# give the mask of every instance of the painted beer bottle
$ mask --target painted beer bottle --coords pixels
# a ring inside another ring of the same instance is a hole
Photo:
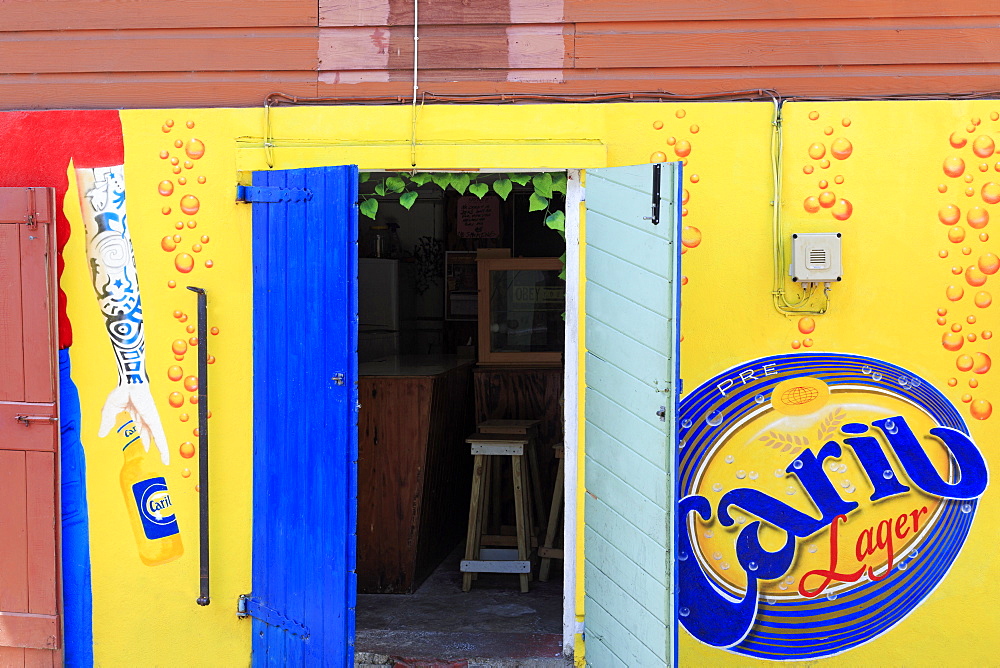
[[[179,558],[183,553],[183,545],[171,499],[165,479],[146,470],[144,466],[145,451],[137,437],[123,447],[124,461],[120,476],[121,488],[137,545],[141,561],[148,566],[164,564]]]

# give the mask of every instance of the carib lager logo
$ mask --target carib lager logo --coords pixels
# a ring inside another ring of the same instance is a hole
[[[132,487],[141,522],[146,538],[153,540],[175,534],[179,531],[169,492],[164,477],[155,477],[135,483]]]
[[[812,353],[767,357],[735,367],[698,387],[681,403],[679,421],[677,542],[678,622],[698,640],[739,654],[772,660],[812,659],[839,653],[876,638],[903,620],[944,579],[970,531],[978,501],[988,484],[988,469],[962,418],[948,400],[930,384],[899,367],[869,358],[844,354]]]

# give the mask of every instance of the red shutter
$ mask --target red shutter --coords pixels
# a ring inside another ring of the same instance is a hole
[[[58,453],[56,354],[55,192],[49,188],[0,188],[0,547],[0,666],[52,666],[61,663],[57,542],[59,516],[56,489]]]

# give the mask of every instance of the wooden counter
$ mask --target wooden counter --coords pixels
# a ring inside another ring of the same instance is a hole
[[[463,439],[474,430],[471,378],[472,360],[460,360],[453,356],[401,357],[359,365],[359,427],[357,572],[359,593],[412,593],[464,536],[468,510],[472,460]]]

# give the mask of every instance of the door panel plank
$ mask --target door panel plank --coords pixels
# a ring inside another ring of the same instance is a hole
[[[42,417],[55,418],[57,414],[56,404],[30,404],[10,402],[0,402],[0,451],[38,451],[55,452],[59,426],[56,421],[31,421],[28,426],[16,420],[17,416]]]
[[[53,649],[57,647],[58,619],[55,615],[38,615],[27,613],[5,613],[0,613],[0,646],[20,647],[40,649]]]
[[[20,238],[19,224],[0,223],[0,350],[9,351],[20,351],[24,344],[22,327]],[[24,375],[23,358],[21,354],[0,354],[0,377],[3,381],[0,385],[0,401],[24,401]]]
[[[0,451],[0,543],[3,547],[0,551],[0,611],[22,613],[28,612],[29,607],[28,588],[28,551],[26,526],[27,516],[27,499],[25,461],[25,452]]]
[[[36,614],[56,615],[58,611],[56,592],[57,584],[56,543],[55,538],[56,532],[55,485],[56,475],[54,454],[42,452],[29,452],[24,455],[27,486],[27,538],[28,554],[32,556],[28,565],[28,580],[29,612]]]
[[[24,402],[55,402],[55,361],[52,354],[55,325],[52,306],[48,297],[55,282],[54,267],[50,260],[55,255],[54,240],[50,238],[54,229],[49,223],[40,223],[34,227],[20,224],[20,241],[22,253],[21,268],[21,284],[22,326],[24,346],[24,367],[26,371],[24,382]]]

